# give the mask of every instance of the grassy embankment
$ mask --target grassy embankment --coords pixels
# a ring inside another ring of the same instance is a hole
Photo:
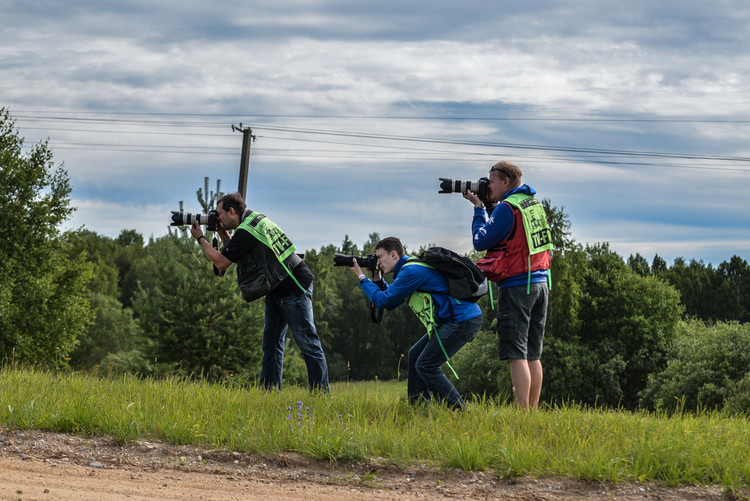
[[[439,407],[413,408],[405,403],[405,382],[335,383],[329,395],[310,395],[305,388],[286,388],[280,393],[265,393],[253,388],[179,380],[140,380],[132,376],[110,381],[90,376],[8,368],[0,371],[0,425],[16,429],[40,429],[86,435],[109,435],[123,441],[157,439],[176,444],[189,444],[269,456],[291,450],[308,457],[342,463],[377,457],[401,466],[423,462],[439,467],[490,471],[499,477],[556,475],[596,481],[655,481],[669,485],[718,484],[733,490],[750,486],[750,419],[710,413],[669,416],[568,406],[547,408],[531,414],[520,413],[514,406],[483,402],[473,403],[467,413],[457,414]]]

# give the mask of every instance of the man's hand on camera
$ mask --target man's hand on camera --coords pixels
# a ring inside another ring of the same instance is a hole
[[[231,237],[228,232],[224,227],[220,220],[219,222],[218,220],[217,231],[218,232],[220,239],[221,237],[222,244],[226,245],[231,239]]]
[[[354,265],[348,268],[358,277],[363,274],[363,273],[356,259],[352,259],[353,264]]]
[[[194,221],[190,231],[192,236],[197,239],[203,236],[203,232],[199,225],[198,221]]]
[[[462,194],[463,197],[468,200],[473,204],[475,208],[484,206],[482,202],[476,194],[468,190]]]

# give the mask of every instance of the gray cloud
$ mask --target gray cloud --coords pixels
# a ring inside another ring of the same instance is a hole
[[[136,223],[146,235],[167,229],[154,214],[184,200],[190,205],[205,175],[222,179],[229,190],[235,187],[240,137],[228,125],[243,122],[256,130],[249,195],[260,210],[281,221],[303,249],[341,240],[346,233],[359,243],[372,231],[399,233],[414,247],[436,239],[467,250],[468,225],[465,200],[436,195],[438,176],[477,179],[500,156],[523,166],[530,184],[570,212],[575,234],[585,241],[612,241],[623,254],[662,248],[694,250],[719,261],[748,250],[748,216],[736,206],[749,195],[747,188],[747,160],[596,155],[593,149],[675,153],[685,156],[748,157],[748,124],[726,120],[748,120],[750,9],[742,2],[576,2],[346,2],[342,1],[224,2],[220,5],[194,1],[74,2],[11,2],[3,7],[0,53],[0,106],[27,113],[18,123],[31,142],[49,136],[56,159],[65,161],[80,209],[76,217],[96,231],[113,232],[138,212]],[[44,120],[34,109],[74,116],[102,117],[110,121],[86,123]],[[471,145],[378,139],[374,136],[471,141]],[[314,135],[311,131],[359,133],[363,137]],[[534,150],[523,145],[559,146],[563,150]]]

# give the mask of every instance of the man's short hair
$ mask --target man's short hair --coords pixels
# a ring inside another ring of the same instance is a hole
[[[489,172],[495,171],[511,180],[512,184],[519,186],[521,185],[522,172],[520,168],[513,164],[509,162],[505,161],[501,161],[492,166]]]
[[[221,204],[222,208],[225,212],[230,208],[234,209],[235,213],[242,215],[246,207],[245,203],[242,197],[238,192],[227,194],[220,198],[216,205]]]
[[[392,251],[396,251],[399,257],[403,257],[405,253],[404,247],[400,240],[396,237],[390,236],[392,237],[387,237],[379,241],[375,246],[375,250],[382,249],[386,251],[389,255]]]

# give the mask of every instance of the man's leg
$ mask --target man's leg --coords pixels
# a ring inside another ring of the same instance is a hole
[[[520,407],[526,410],[538,408],[543,376],[542,366],[540,360],[530,361],[522,359],[510,359],[510,365],[511,377],[517,402]]]
[[[531,311],[531,317],[529,325],[528,346],[528,354],[527,358],[530,376],[529,399],[529,406],[532,410],[538,408],[543,379],[543,371],[540,359],[543,351],[543,343],[547,312],[548,302],[548,286],[546,282],[533,284],[533,288],[536,295],[536,300]]]
[[[529,399],[529,408],[537,410],[542,386],[543,376],[543,370],[540,360],[534,360],[532,361],[528,361],[529,370],[531,379],[530,378]]]
[[[459,323],[447,322],[441,325],[429,340],[417,361],[416,366],[417,373],[426,386],[430,393],[439,397],[451,407],[457,409],[465,408],[465,403],[456,389],[444,374],[440,368],[447,361],[446,356],[451,357],[468,342],[472,340],[481,327],[483,318],[479,316]]]
[[[407,396],[409,403],[416,404],[430,401],[430,394],[424,382],[417,371],[417,363],[429,340],[426,334],[421,338],[409,349],[408,356],[407,383]]]
[[[308,382],[311,389],[318,389],[328,392],[329,388],[328,370],[326,358],[314,323],[312,301],[312,284],[306,293],[296,294],[284,297],[280,300],[286,320],[305,360],[308,374]]]
[[[266,295],[265,302],[265,308],[264,325],[262,343],[262,365],[260,381],[261,388],[282,390],[283,365],[285,342],[285,336],[287,329],[287,323],[284,319],[283,313],[276,299]]]
[[[531,383],[531,376],[528,363],[525,359],[510,359],[510,370],[514,393],[518,404],[523,409],[529,409],[529,395]]]

